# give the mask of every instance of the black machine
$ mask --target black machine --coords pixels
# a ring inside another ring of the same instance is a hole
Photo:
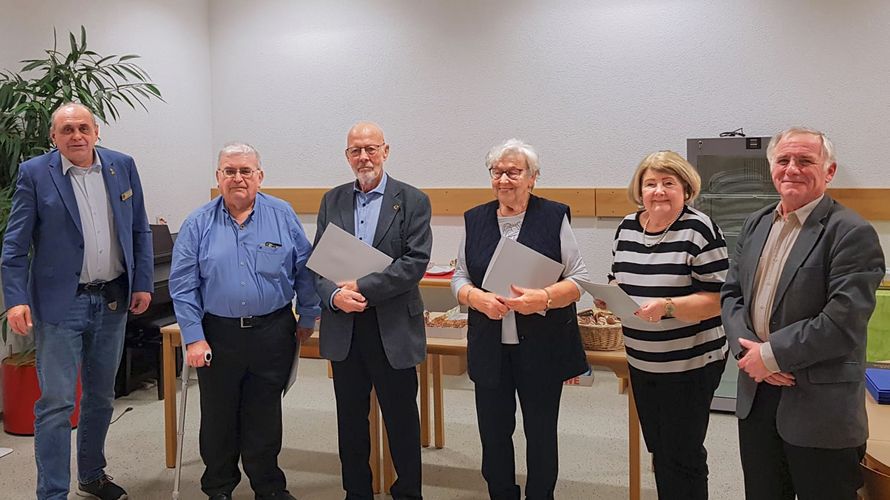
[[[143,382],[150,379],[157,383],[158,399],[163,399],[164,395],[161,381],[161,341],[160,328],[176,322],[168,284],[174,240],[166,224],[151,225],[154,256],[154,290],[150,307],[141,316],[129,315],[126,328],[124,350],[115,385],[116,397],[127,395],[133,390],[141,387]]]
[[[743,223],[750,214],[770,204],[777,202],[779,197],[772,182],[769,163],[766,157],[766,150],[771,137],[722,136],[718,138],[687,138],[687,158],[700,174],[702,182],[700,195],[694,205],[709,216],[721,229],[725,237],[730,257],[732,257]],[[730,358],[712,401],[711,410],[734,413],[736,406],[736,388],[738,369],[735,361]]]

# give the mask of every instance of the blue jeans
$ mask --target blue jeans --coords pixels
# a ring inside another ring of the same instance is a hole
[[[34,328],[36,347],[37,370],[41,395],[35,406],[35,453],[38,472],[37,499],[66,499],[70,482],[71,425],[70,417],[74,409],[77,375],[80,370],[82,386],[82,395],[77,437],[78,480],[83,483],[91,482],[103,476],[105,467],[104,444],[113,409],[115,376],[121,359],[128,304],[118,302],[116,311],[111,311],[101,293],[85,293],[77,295],[64,321],[57,324],[35,321]]]

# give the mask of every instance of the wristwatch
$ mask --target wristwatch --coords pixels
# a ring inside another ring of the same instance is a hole
[[[665,312],[664,317],[673,318],[676,309],[675,305],[670,297],[667,298],[665,298],[665,307],[664,305]]]

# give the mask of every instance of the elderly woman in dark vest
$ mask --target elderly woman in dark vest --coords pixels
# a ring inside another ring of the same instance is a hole
[[[475,384],[476,409],[483,451],[482,472],[492,499],[520,499],[520,487],[516,484],[513,442],[517,393],[523,412],[524,429],[527,441],[527,478],[525,497],[531,500],[552,498],[558,473],[557,422],[563,380],[587,371],[588,367],[578,330],[575,303],[582,293],[577,281],[588,278],[570,223],[569,206],[531,195],[539,172],[537,155],[532,147],[516,139],[511,139],[491,149],[486,159],[496,200],[473,208],[465,213],[465,236],[459,247],[458,264],[451,286],[459,302],[469,307],[468,356],[469,375]],[[503,297],[482,289],[482,281],[500,237],[510,238],[566,266],[560,281],[539,289],[513,287],[513,297]]]

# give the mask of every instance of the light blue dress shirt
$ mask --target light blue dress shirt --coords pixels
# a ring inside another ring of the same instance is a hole
[[[368,245],[373,247],[373,241],[375,234],[383,198],[388,178],[384,171],[381,181],[376,188],[366,193],[362,192],[357,181],[354,186],[355,198],[354,208],[355,206],[355,236]]]
[[[191,214],[183,224],[175,243],[169,283],[177,320],[180,326],[184,342],[188,344],[205,338],[201,322],[205,313],[231,318],[258,316],[273,312],[290,303],[296,294],[299,326],[311,328],[320,314],[319,301],[313,279],[305,265],[311,253],[311,245],[297,216],[287,202],[258,192],[253,211],[243,224],[238,224],[228,213],[221,197],[216,198]]]
[[[77,167],[63,155],[61,155],[62,173],[69,176],[77,204],[81,224],[84,246],[84,256],[79,283],[86,283],[97,281],[111,281],[124,273],[125,268],[122,250],[115,230],[113,214],[102,172],[103,167],[98,155],[94,153],[94,163],[88,168]]]

